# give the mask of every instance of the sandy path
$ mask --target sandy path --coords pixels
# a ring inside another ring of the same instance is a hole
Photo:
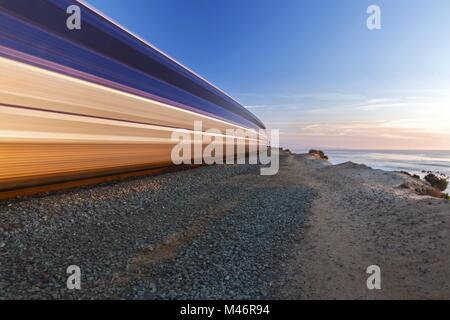
[[[318,160],[309,161],[302,157],[296,156],[302,159],[296,166],[303,177],[307,176],[308,184],[316,189],[320,196],[314,202],[309,223],[302,229],[297,251],[297,259],[290,265],[292,277],[298,279],[287,288],[286,297],[292,296],[302,287],[302,298],[311,299],[429,299],[450,298],[450,201],[417,196],[408,191],[396,188],[407,178],[401,174],[385,172],[351,164],[332,166]],[[366,268],[370,265],[378,265],[381,269],[381,290],[368,290],[366,284],[367,277]]]

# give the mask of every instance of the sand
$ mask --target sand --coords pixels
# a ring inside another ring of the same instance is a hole
[[[300,176],[299,183],[313,187],[320,196],[314,201],[309,220],[300,231],[300,240],[296,248],[297,258],[290,264],[292,281],[287,284],[285,298],[290,298],[301,288],[303,299],[450,299],[450,201],[417,195],[413,190],[399,188],[400,184],[421,185],[426,188],[426,184],[400,173],[375,170],[365,166],[348,163],[333,166],[327,161],[314,159],[306,155],[290,155],[291,171]],[[368,290],[366,283],[368,276],[366,270],[369,265],[378,265],[381,270],[381,290]]]

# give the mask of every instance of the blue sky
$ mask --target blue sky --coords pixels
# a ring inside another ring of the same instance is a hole
[[[296,149],[311,148],[450,149],[450,0],[388,0],[384,1],[348,0],[240,0],[89,0],[91,4],[223,89],[261,118],[270,127],[282,130],[281,142],[284,146]],[[369,31],[366,26],[367,8],[371,3],[381,7],[382,30]]]

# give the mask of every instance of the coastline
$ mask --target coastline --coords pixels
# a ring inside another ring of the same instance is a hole
[[[429,171],[436,173],[441,173],[450,176],[450,150],[383,150],[371,149],[367,150],[337,149],[326,149],[325,152],[330,157],[330,161],[333,165],[344,163],[349,161],[360,164],[364,164],[372,168],[388,171],[402,171],[407,172],[413,175],[418,175],[423,179]],[[445,192],[450,193],[450,185]]]

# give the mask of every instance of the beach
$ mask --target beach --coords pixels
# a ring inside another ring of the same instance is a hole
[[[430,188],[426,183],[402,173],[371,169],[367,166],[348,162],[337,165],[308,154],[293,154],[283,151],[280,160],[280,173],[274,176],[261,176],[256,165],[221,165],[200,167],[192,170],[87,187],[0,203],[0,299],[417,299],[450,299],[450,201],[417,194],[417,190]],[[81,290],[68,290],[66,268],[71,265],[80,266],[82,276]],[[381,290],[368,290],[366,268],[375,264],[381,269]]]

